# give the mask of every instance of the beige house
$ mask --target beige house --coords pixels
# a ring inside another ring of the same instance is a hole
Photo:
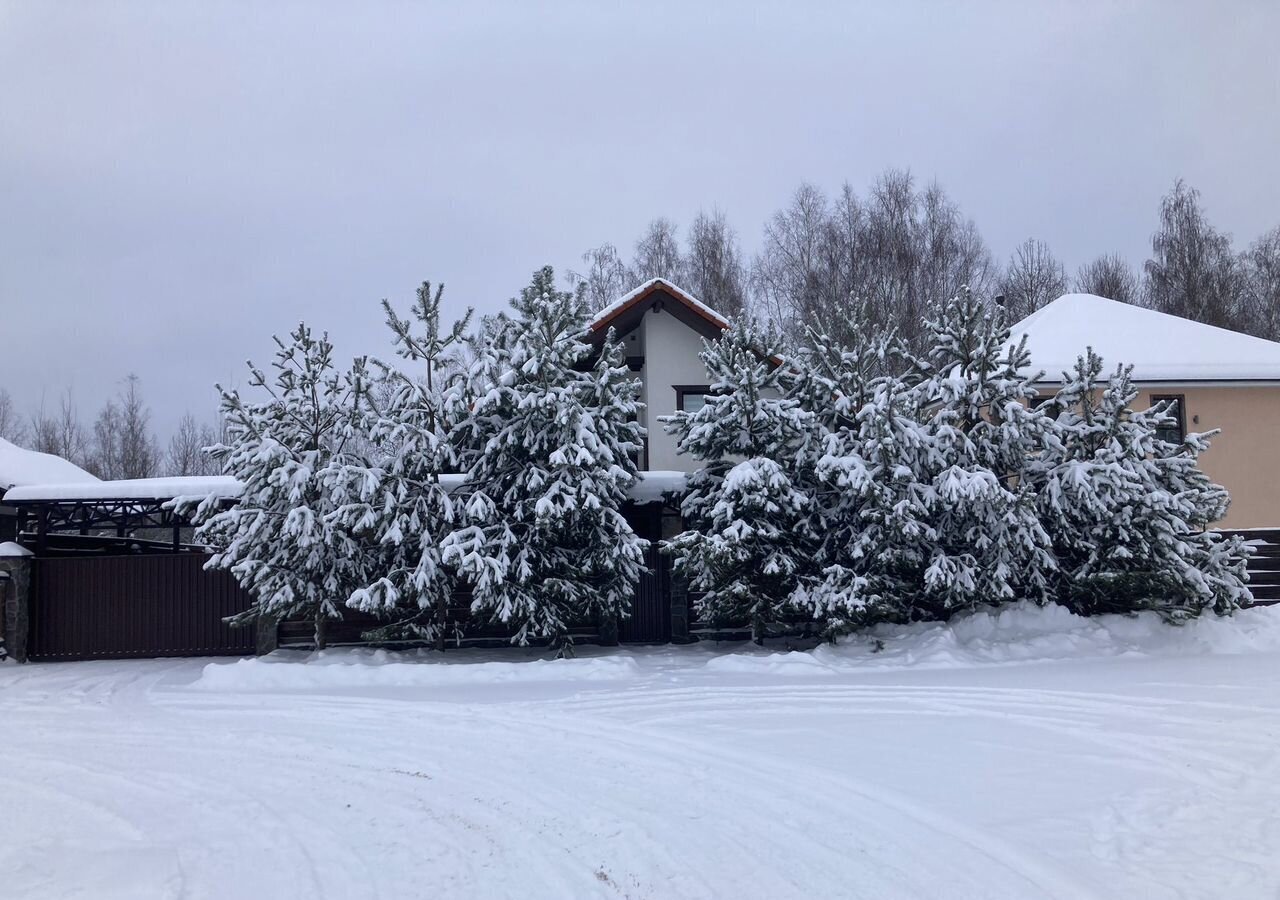
[[[1092,295],[1066,294],[1012,327],[1013,339],[1026,335],[1034,369],[1044,373],[1044,391],[1051,392],[1089,346],[1102,357],[1108,373],[1121,363],[1133,366],[1133,381],[1141,392],[1134,404],[1142,409],[1161,399],[1176,403],[1179,434],[1222,429],[1201,461],[1207,474],[1230,491],[1231,505],[1222,527],[1243,529],[1280,527],[1280,344]]]

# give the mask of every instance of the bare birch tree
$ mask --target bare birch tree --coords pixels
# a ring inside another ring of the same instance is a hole
[[[127,478],[141,478],[154,477],[157,473],[160,457],[158,445],[150,426],[151,412],[141,396],[140,381],[137,375],[132,373],[125,378],[125,384],[120,396],[121,420],[121,439],[120,444],[122,477]]]
[[[1257,239],[1242,256],[1245,286],[1245,327],[1250,333],[1272,340],[1280,340],[1280,225]]]
[[[581,260],[586,264],[583,272],[569,271],[568,276],[572,287],[576,288],[578,284],[585,284],[585,296],[590,310],[597,311],[609,305],[633,287],[627,267],[615,246],[607,242],[584,253]]]
[[[1244,282],[1240,264],[1232,249],[1230,236],[1214,229],[1201,209],[1199,193],[1180,179],[1162,200],[1159,228],[1152,237],[1152,256],[1145,264],[1145,302],[1153,309],[1220,327],[1238,329],[1244,325],[1241,304]]]
[[[1028,239],[1016,248],[1000,280],[998,290],[1003,295],[1009,323],[1014,323],[1029,315],[1066,292],[1067,282],[1064,266],[1053,255],[1047,245],[1039,240]]]
[[[649,224],[644,234],[636,243],[629,277],[633,286],[657,277],[678,281],[682,262],[675,223],[664,217],[659,217]]]
[[[1130,264],[1117,254],[1106,254],[1080,267],[1075,278],[1074,288],[1077,292],[1092,294],[1128,304],[1137,304],[1141,299],[1139,281]]]
[[[46,413],[43,405],[31,416],[29,443],[33,450],[59,456],[77,464],[84,465],[87,461],[88,444],[83,427],[81,426],[71,390],[67,389],[62,395],[57,413]]]
[[[90,470],[101,479],[129,479],[153,477],[157,474],[161,455],[155,438],[150,428],[150,411],[142,397],[139,378],[131,373],[125,380],[117,397],[108,399],[95,420],[93,431],[93,447],[88,460]]]
[[[121,425],[120,410],[113,397],[108,399],[94,421],[92,448],[87,468],[100,478],[110,480],[122,478],[122,472],[120,447]]]
[[[878,178],[864,201],[847,184],[833,202],[820,189],[805,183],[794,193],[791,204],[765,224],[763,247],[753,263],[752,280],[764,311],[793,335],[802,334],[805,323],[840,320],[832,312],[844,308],[853,296],[870,319],[856,327],[894,328],[912,346],[923,335],[923,315],[929,301],[955,295],[966,285],[979,294],[990,293],[993,269],[991,257],[975,226],[936,183],[919,190],[909,172],[891,169]],[[849,337],[833,334],[838,341]]]
[[[21,445],[26,440],[26,428],[14,404],[11,396],[7,389],[0,387],[0,437],[13,443]]]
[[[824,245],[829,217],[829,204],[823,192],[812,184],[804,183],[796,190],[788,207],[775,213],[764,227],[763,246],[752,267],[752,278],[765,313],[788,331],[795,332],[821,304],[820,292],[830,279],[823,273]]]
[[[679,283],[696,297],[727,317],[737,318],[747,311],[746,274],[736,236],[723,211],[715,210],[710,213],[699,212],[690,227]]]
[[[212,425],[199,423],[189,412],[184,414],[169,442],[165,465],[167,474],[177,476],[195,476],[220,474],[220,466],[204,449],[219,443],[219,435]]]

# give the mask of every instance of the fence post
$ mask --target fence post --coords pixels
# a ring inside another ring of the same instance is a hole
[[[688,643],[694,640],[690,635],[690,608],[687,579],[682,575],[672,572],[668,569],[668,586],[671,602],[671,639],[673,643]]]
[[[0,634],[3,638],[0,658],[8,656],[23,664],[28,660],[29,613],[32,560],[31,552],[13,543],[0,544],[0,573],[5,576],[0,583]]]
[[[279,619],[275,616],[264,613],[260,613],[255,620],[256,636],[256,654],[260,656],[270,654],[278,648],[278,635]]]
[[[601,613],[597,627],[597,639],[599,644],[603,646],[616,646],[619,642],[619,625],[617,615],[611,612]]]

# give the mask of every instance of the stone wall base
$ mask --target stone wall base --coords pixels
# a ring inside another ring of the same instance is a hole
[[[0,578],[0,633],[3,648],[0,652],[0,658],[7,656],[23,664],[28,660],[29,605],[32,561],[30,557],[15,556],[11,557],[0,557],[0,573],[7,577]]]

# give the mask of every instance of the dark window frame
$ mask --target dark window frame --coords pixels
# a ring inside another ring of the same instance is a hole
[[[676,393],[676,409],[680,411],[685,411],[685,395],[695,395],[708,396],[713,393],[710,386],[705,384],[699,385],[692,385],[685,384],[681,385],[672,385]]]
[[[1175,416],[1177,436],[1175,440],[1171,438],[1173,429],[1160,428],[1157,432],[1158,436],[1171,443],[1183,443],[1187,434],[1186,427],[1186,402],[1184,394],[1151,394],[1151,406],[1172,401],[1170,412]]]

